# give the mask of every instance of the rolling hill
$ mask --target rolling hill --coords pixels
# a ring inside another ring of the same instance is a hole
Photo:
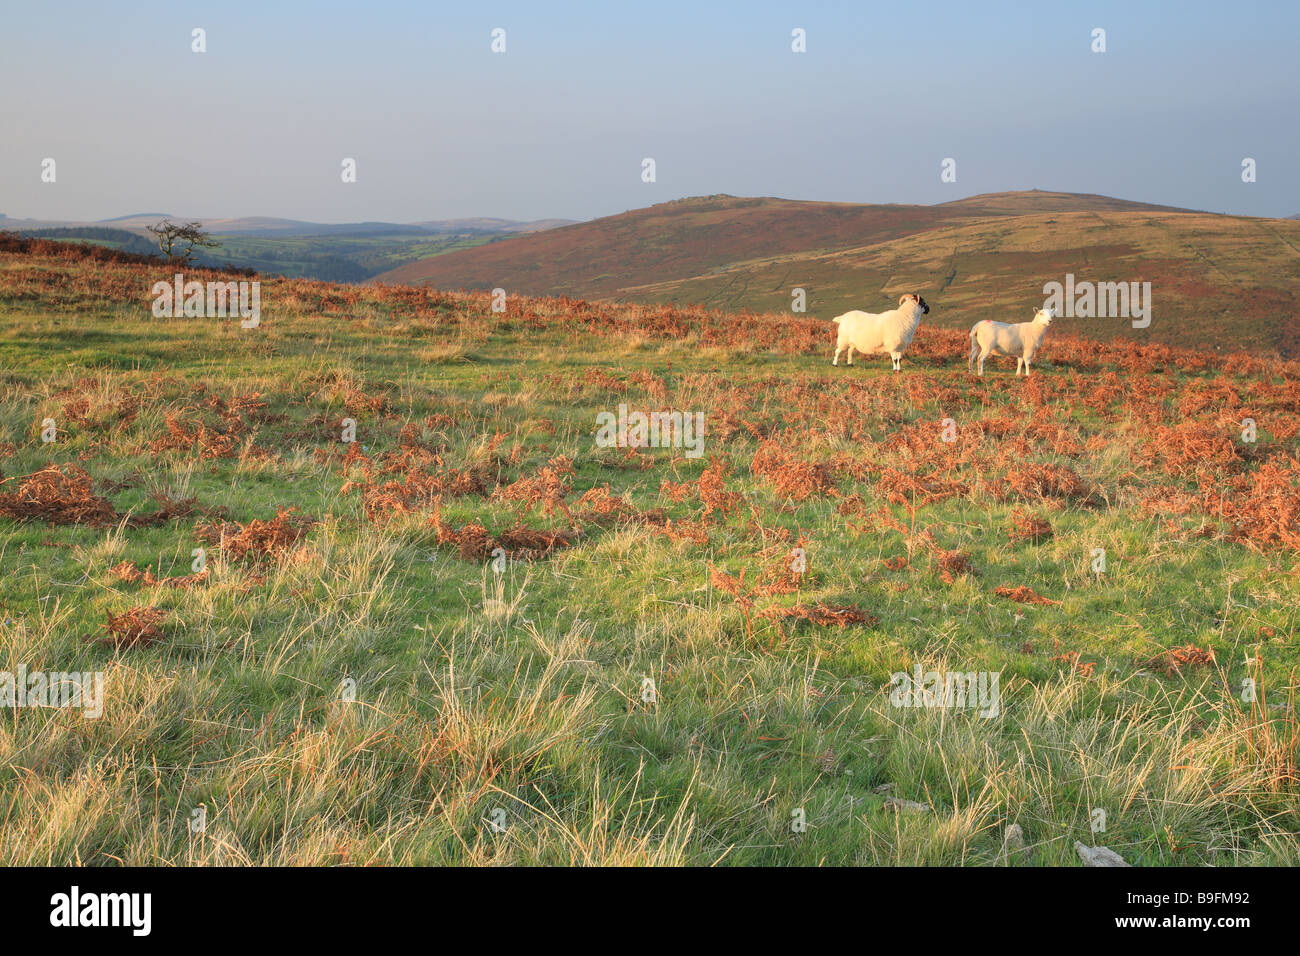
[[[808,314],[825,319],[851,308],[882,309],[904,291],[919,291],[933,304],[929,322],[946,327],[968,326],[981,319],[1019,320],[1044,301],[1043,286],[1049,281],[1150,282],[1154,316],[1149,328],[1137,330],[1125,319],[1066,319],[1077,333],[1090,337],[1124,336],[1162,342],[1300,353],[1300,222],[1212,214],[1093,195],[1032,191],[982,195],[939,205],[868,205],[718,196],[680,200],[531,235],[510,238],[404,265],[378,276],[375,281],[465,289],[504,288],[511,292],[650,302],[696,303],[724,309],[789,310],[793,287],[806,289]]]
[[[521,233],[534,232],[573,222],[557,219],[527,221],[487,218],[436,220],[406,224],[383,222],[323,223],[267,217],[243,217],[200,220],[220,245],[197,253],[196,263],[213,268],[229,265],[265,273],[343,282],[359,282],[403,264]],[[137,254],[156,252],[156,243],[146,228],[164,219],[182,223],[189,219],[158,212],[122,216],[96,223],[62,223],[0,217],[0,229],[31,237],[90,242]]]
[[[147,228],[165,218],[176,222],[199,221],[213,235],[266,237],[359,236],[384,235],[498,234],[529,233],[571,224],[575,220],[551,219],[524,221],[484,217],[425,221],[413,223],[373,221],[346,223],[327,223],[262,216],[212,218],[176,215],[163,212],[130,214],[96,221],[16,219],[0,214],[0,229],[26,233],[38,230],[101,227],[106,226],[135,232],[148,238]]]
[[[965,369],[962,332],[923,325],[897,374],[883,361],[829,366],[824,322],[797,316],[513,295],[498,313],[492,295],[263,277],[256,325],[232,315],[154,315],[149,290],[172,269],[122,252],[0,235],[0,644],[10,660],[104,677],[93,706],[40,713],[6,701],[0,727],[0,865],[499,865],[1044,866],[1077,864],[1080,846],[1108,846],[1137,868],[1300,864],[1300,724],[1293,696],[1300,659],[1300,363],[1057,334],[1028,379],[1000,357],[981,379]],[[608,434],[601,419],[629,412],[679,424]],[[246,275],[195,269],[198,282],[245,280]],[[506,833],[486,832],[497,807],[509,808]],[[1091,807],[1109,808],[1106,832],[1093,832]],[[1004,832],[1017,820],[1029,837],[1010,848]]]

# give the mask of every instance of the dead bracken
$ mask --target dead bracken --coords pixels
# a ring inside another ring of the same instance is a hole
[[[768,481],[778,496],[802,502],[811,496],[836,494],[834,475],[827,464],[808,461],[789,451],[787,447],[774,440],[767,440],[762,443],[751,461],[751,472]]]
[[[1173,648],[1140,663],[1140,666],[1154,669],[1170,677],[1176,676],[1185,668],[1211,665],[1216,661],[1213,649],[1201,649],[1190,643],[1183,646]]]
[[[85,470],[74,464],[49,466],[37,472],[18,479],[6,479],[0,483],[0,488],[10,481],[17,481],[16,491],[8,493],[0,492],[0,515],[21,520],[34,519],[57,525],[80,524],[103,526],[114,523],[118,516],[108,499],[94,494],[92,479]]]
[[[1013,524],[1008,530],[1008,536],[1014,542],[1028,541],[1033,543],[1037,543],[1051,537],[1053,533],[1053,529],[1049,521],[1043,516],[1030,514],[1018,509],[1012,515]]]
[[[156,577],[151,568],[139,569],[132,561],[123,561],[109,570],[118,579],[128,583],[140,583],[150,587],[161,585],[176,589],[188,589],[208,579],[209,573],[208,569],[188,575]]]
[[[162,640],[165,634],[159,625],[167,616],[167,612],[157,608],[143,606],[132,608],[118,616],[106,611],[107,622],[104,628],[108,636],[99,643],[110,643],[117,649],[152,645]]]
[[[206,543],[216,545],[228,556],[236,561],[250,556],[255,559],[276,558],[295,548],[316,522],[315,518],[297,513],[296,509],[280,507],[275,518],[268,520],[255,519],[244,524],[225,521],[204,522],[195,526],[195,537]]]
[[[878,619],[857,607],[819,603],[814,605],[796,605],[789,607],[774,606],[761,611],[757,616],[768,619],[794,619],[807,620],[820,626],[830,626],[843,627],[853,624],[863,624],[873,626],[878,623]]]
[[[1045,598],[1026,586],[1017,586],[1013,587],[1004,585],[996,587],[994,593],[998,595],[1019,603],[1046,605],[1059,605],[1061,602]]]

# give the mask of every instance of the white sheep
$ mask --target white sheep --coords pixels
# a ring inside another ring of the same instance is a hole
[[[837,366],[840,353],[847,348],[847,364],[851,367],[853,350],[866,354],[888,352],[892,359],[894,371],[901,370],[901,358],[919,326],[922,315],[928,314],[928,306],[918,294],[909,294],[901,296],[898,309],[876,314],[853,310],[831,320],[839,325],[836,349],[832,364]]]
[[[1023,365],[1025,375],[1029,376],[1029,365],[1052,321],[1052,309],[1036,309],[1034,320],[1025,323],[1009,324],[986,320],[977,323],[970,331],[971,350],[968,361],[968,370],[974,370],[975,359],[978,355],[978,372],[982,377],[985,358],[991,354],[1013,355],[1017,357],[1016,372],[1018,376]]]

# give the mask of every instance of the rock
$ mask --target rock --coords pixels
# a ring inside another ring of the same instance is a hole
[[[1091,867],[1127,867],[1132,866],[1111,849],[1104,847],[1089,847],[1076,840],[1075,848],[1085,865]]]
[[[1013,823],[1005,829],[1003,849],[1008,852],[1019,851],[1025,849],[1025,835],[1022,827],[1017,823]]]
[[[927,804],[894,797],[887,797],[884,802],[884,808],[896,811],[925,812],[930,809]]]

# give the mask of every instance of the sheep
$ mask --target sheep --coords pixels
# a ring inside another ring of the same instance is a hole
[[[840,354],[847,349],[847,365],[852,366],[852,356],[854,349],[863,354],[889,352],[895,372],[901,370],[901,358],[919,326],[922,315],[928,314],[929,309],[923,298],[914,293],[901,296],[898,309],[876,314],[855,310],[836,317],[832,320],[839,326],[836,349],[832,364],[837,365]]]
[[[1010,324],[985,320],[978,323],[971,329],[970,336],[971,347],[968,363],[968,370],[974,370],[975,359],[978,354],[978,374],[982,376],[986,357],[991,354],[1015,355],[1017,359],[1016,372],[1018,376],[1023,365],[1025,375],[1029,376],[1029,365],[1052,321],[1052,309],[1035,309],[1035,317],[1031,322]]]

